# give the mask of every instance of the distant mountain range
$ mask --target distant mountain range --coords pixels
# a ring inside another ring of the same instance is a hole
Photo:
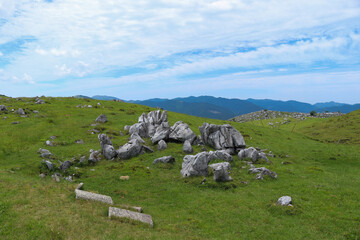
[[[245,100],[221,98],[222,97],[202,96],[197,97],[191,96],[185,98],[163,99],[157,98],[145,100],[131,100],[125,102],[129,102],[153,107],[157,107],[176,112],[202,117],[227,120],[236,116],[253,112],[265,109],[274,111],[297,112],[301,112],[308,113],[312,111],[321,112],[339,112],[346,113],[360,109],[360,104],[353,104],[355,105],[335,102],[331,102],[311,104],[292,100],[288,101],[284,101],[267,99],[252,99],[250,98]],[[91,98],[99,100],[119,100],[117,97],[96,95]],[[78,95],[74,97],[85,98],[90,98],[82,95]]]

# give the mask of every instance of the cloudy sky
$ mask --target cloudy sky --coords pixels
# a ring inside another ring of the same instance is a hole
[[[92,96],[101,94],[114,96],[124,99],[145,99],[157,97],[165,98],[206,95],[245,99],[250,98],[264,98],[305,101],[310,103],[334,100],[339,102],[360,103],[360,0],[170,0],[0,0],[0,94],[12,96],[70,96],[80,94]]]

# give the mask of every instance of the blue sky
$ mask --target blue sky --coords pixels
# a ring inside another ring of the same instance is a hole
[[[360,103],[360,0],[303,0],[299,1],[277,0],[148,0],[140,1],[102,0],[0,0],[0,93],[14,97],[45,95],[49,96],[98,95],[110,95],[125,99],[169,98],[205,95],[233,98],[267,98],[285,100],[298,100],[312,103],[330,101]]]

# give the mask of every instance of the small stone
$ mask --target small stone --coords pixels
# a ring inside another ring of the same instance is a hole
[[[48,140],[44,143],[48,146],[53,146],[53,143],[50,141]]]
[[[25,115],[25,111],[21,108],[20,108],[15,112],[20,115]]]
[[[183,152],[188,153],[193,153],[193,149],[189,140],[186,140],[183,145]]]
[[[160,140],[158,143],[158,150],[161,150],[159,151],[164,150],[167,148],[167,145],[165,141],[164,140]]]
[[[65,179],[65,180],[70,182],[74,181],[72,179],[72,176],[68,176],[63,178]]]
[[[56,140],[56,136],[50,136],[50,139],[54,140],[55,138]]]
[[[47,176],[43,173],[42,173],[38,176],[42,179],[43,179]]]
[[[84,163],[86,161],[86,157],[85,156],[81,156],[79,161],[80,163]]]
[[[277,205],[288,206],[292,206],[291,203],[292,205],[292,200],[290,196],[283,196],[279,198],[277,202]]]
[[[143,211],[143,209],[141,207],[131,206],[131,208],[140,213],[144,212]]]
[[[52,179],[56,182],[60,182],[60,174],[56,173],[52,175]]]
[[[84,141],[81,139],[77,140],[74,142],[77,144],[84,144]]]
[[[39,112],[40,111],[34,110],[33,113],[38,114]]]
[[[21,122],[18,121],[13,122],[11,123],[13,124],[16,125],[14,124],[19,124]]]
[[[160,163],[158,162],[165,163],[173,163],[175,162],[175,158],[171,156],[163,156],[165,157],[158,158],[153,161],[153,164]]]
[[[102,114],[94,121],[102,123],[106,123],[108,120],[105,114]]]
[[[95,171],[95,169],[90,169],[90,171]]]
[[[120,180],[129,180],[130,177],[128,176],[120,176]]]

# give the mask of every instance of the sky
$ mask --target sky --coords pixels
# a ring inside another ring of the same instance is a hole
[[[311,103],[333,101],[348,103],[360,103],[360,0],[167,0],[0,0],[0,94],[14,97],[25,96],[39,96],[108,95],[127,100],[140,100],[152,98],[169,98],[208,95],[220,97],[245,99],[249,98],[287,100],[297,100]]]

